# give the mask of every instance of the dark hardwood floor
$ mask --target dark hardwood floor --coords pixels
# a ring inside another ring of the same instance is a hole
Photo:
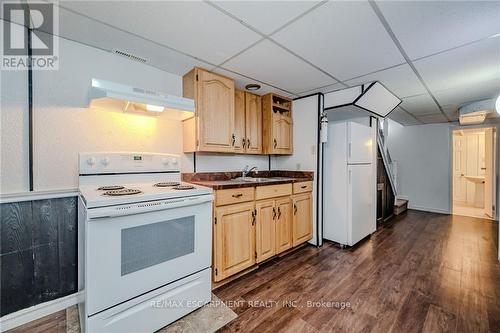
[[[359,245],[344,251],[329,242],[320,248],[309,246],[285,257],[266,264],[257,271],[219,288],[214,293],[232,307],[239,317],[222,328],[220,332],[406,332],[500,332],[500,265],[497,259],[497,237],[498,223],[490,221],[458,216],[450,216],[409,210],[406,215],[398,217]]]
[[[214,291],[217,296],[224,301],[238,314],[237,318],[222,328],[220,332],[409,332],[500,332],[500,265],[497,259],[498,223],[486,220],[412,211],[408,211],[406,215],[400,216],[359,245],[344,251],[329,242],[320,248],[307,246],[293,253],[265,264],[261,268]],[[17,332],[53,332],[65,327],[65,315],[55,314],[13,330]]]

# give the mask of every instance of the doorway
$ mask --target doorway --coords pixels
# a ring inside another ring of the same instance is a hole
[[[453,130],[452,139],[452,147],[453,161],[452,165],[453,183],[452,214],[489,219],[495,219],[495,186],[495,150],[496,143],[495,136],[495,129],[491,127],[484,128],[460,129]]]

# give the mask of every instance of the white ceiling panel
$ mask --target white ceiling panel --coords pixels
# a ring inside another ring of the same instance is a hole
[[[269,34],[308,10],[320,1],[211,1],[215,4],[265,34]]]
[[[330,84],[336,83],[336,81],[268,40],[264,40],[253,47],[227,62],[223,67],[246,76],[258,79],[285,90],[295,93],[312,89]]]
[[[440,113],[436,113],[438,114],[434,114],[418,115],[416,116],[418,120],[422,121],[422,122],[427,124],[432,123],[443,123],[448,122],[447,118],[442,114]]]
[[[403,58],[370,6],[367,1],[355,1],[351,2],[340,1],[331,2],[319,7],[271,37],[275,40],[334,76],[342,80],[351,78],[395,65],[403,63]]]
[[[480,100],[492,98],[500,95],[500,79],[496,80],[484,81],[469,85],[465,85],[455,88],[432,92],[441,105],[452,105],[459,106],[463,104]]]
[[[271,92],[276,93],[285,97],[295,98],[298,95],[291,94],[282,90],[275,88],[257,80],[249,78],[221,68],[216,68],[213,72],[229,77],[233,78],[235,81],[235,87],[240,90],[245,90],[245,86],[248,84],[255,83],[262,85],[260,89],[256,91],[251,91],[251,92],[259,95],[263,95]]]
[[[171,73],[182,75],[188,72],[192,67],[197,66],[210,68],[210,65],[144,39],[134,36],[122,31],[92,20],[84,16],[66,10],[62,8],[59,11],[59,36],[91,46],[110,51],[114,49],[122,50],[147,59],[147,64],[151,65]]]
[[[429,94],[424,94],[416,96],[403,99],[401,106],[406,110],[414,115],[433,114],[440,113],[439,109]]]
[[[500,32],[500,1],[376,1],[379,7],[404,49],[411,59],[415,59],[493,35]]]
[[[131,32],[210,62],[216,64],[220,63],[258,40],[261,36],[247,28],[238,22],[206,3],[197,1],[119,1],[65,1],[59,3],[63,7],[68,8],[124,30]],[[83,26],[78,29],[87,29],[87,26]],[[101,38],[97,34],[96,39]]]
[[[486,40],[416,61],[414,64],[431,91],[445,90],[455,88],[468,88],[485,81],[500,80],[500,38],[492,38]]]
[[[414,125],[421,124],[421,123],[403,110],[401,108],[397,107],[395,110],[390,113],[388,117],[393,120],[403,125]]]
[[[299,93],[300,96],[303,96],[315,93],[326,93],[342,89],[346,88],[346,86],[340,83],[337,83],[333,84],[310,90]]]
[[[425,89],[409,65],[405,64],[375,73],[367,75],[351,80],[344,82],[352,86],[375,81],[379,81],[400,98],[426,93]]]

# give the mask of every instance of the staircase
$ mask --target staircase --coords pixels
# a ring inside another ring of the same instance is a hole
[[[398,198],[397,187],[397,162],[392,160],[391,156],[387,147],[384,133],[382,129],[378,127],[377,143],[380,155],[383,162],[386,177],[390,185],[392,192],[394,200],[394,208],[393,212],[395,215],[399,215],[403,213],[407,210],[408,206],[408,200],[400,198]],[[385,125],[387,126],[387,122]]]

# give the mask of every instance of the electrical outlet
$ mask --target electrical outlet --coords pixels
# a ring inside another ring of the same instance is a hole
[[[316,145],[312,145],[311,148],[311,155],[314,155],[312,156],[316,155]]]
[[[297,163],[296,166],[296,170],[301,170],[301,163]]]

